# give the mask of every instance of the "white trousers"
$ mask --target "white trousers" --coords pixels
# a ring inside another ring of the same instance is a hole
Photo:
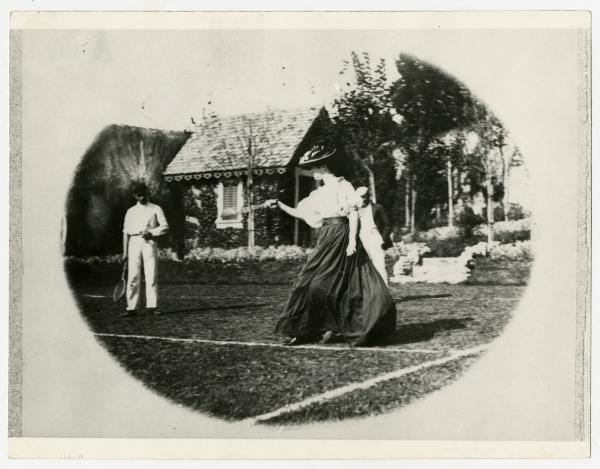
[[[360,233],[359,237],[363,245],[375,267],[387,285],[388,281],[385,263],[385,254],[381,246],[383,242],[381,236],[378,232],[368,232],[366,233]]]
[[[140,236],[133,236],[129,238],[128,251],[128,277],[126,297],[127,299],[127,310],[134,310],[138,307],[141,285],[141,268],[143,263],[145,282],[146,308],[156,308],[157,304],[157,263],[156,259],[157,255],[157,251],[155,241],[151,240],[146,240]]]

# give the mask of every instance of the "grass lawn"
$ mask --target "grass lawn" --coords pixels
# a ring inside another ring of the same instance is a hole
[[[185,275],[185,264],[178,264],[178,271],[161,264],[160,303],[163,316],[140,315],[126,319],[118,317],[125,304],[114,305],[111,299],[112,285],[119,275],[118,266],[88,267],[88,277],[69,271],[69,276],[83,315],[100,341],[126,369],[149,388],[172,401],[210,415],[232,421],[257,418],[273,412],[277,415],[257,420],[259,424],[285,425],[363,417],[398,408],[439,389],[465,371],[479,352],[438,364],[429,362],[448,357],[454,352],[488,343],[502,332],[525,287],[521,285],[492,285],[487,282],[460,285],[414,284],[391,287],[398,314],[396,333],[375,347],[351,348],[343,343],[289,347],[281,346],[273,328],[285,302],[293,275],[292,271],[282,272],[278,279],[273,264],[269,285],[255,282],[257,273],[244,275],[238,266],[237,278],[226,268],[220,274],[192,271]],[[416,371],[360,387],[352,385],[409,367],[420,367]],[[350,385],[347,392],[337,395],[335,391]]]

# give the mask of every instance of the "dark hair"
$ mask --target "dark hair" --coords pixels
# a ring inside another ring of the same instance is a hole
[[[139,195],[145,195],[147,196],[149,192],[148,189],[147,185],[143,182],[134,182],[131,187],[131,191],[134,196]]]
[[[317,161],[313,164],[307,164],[302,166],[309,171],[319,167],[326,167],[333,175],[347,177],[347,171],[344,165],[343,159],[337,155],[332,156],[323,161]]]
[[[336,155],[328,161],[325,165],[333,175],[340,177],[347,177],[348,173],[347,169],[341,156]]]

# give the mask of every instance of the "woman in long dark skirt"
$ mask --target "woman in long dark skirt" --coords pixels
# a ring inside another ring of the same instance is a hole
[[[276,331],[288,337],[285,344],[292,345],[313,341],[321,337],[325,343],[337,334],[353,345],[364,345],[395,330],[396,318],[395,306],[386,284],[374,266],[357,236],[358,215],[357,208],[362,202],[355,192],[351,184],[343,178],[335,176],[330,169],[332,153],[326,154],[314,150],[303,157],[299,163],[310,169],[316,181],[322,181],[322,186],[315,190],[294,209],[278,201],[279,207],[287,213],[303,220],[313,227],[319,227],[317,243],[294,283],[282,315],[277,323]]]

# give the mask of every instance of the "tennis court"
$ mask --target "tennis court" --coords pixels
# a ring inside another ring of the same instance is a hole
[[[83,313],[96,336],[130,373],[141,380],[149,388],[176,403],[219,418],[251,425],[288,425],[368,416],[404,406],[437,390],[458,377],[485,351],[488,344],[502,332],[525,287],[517,286],[418,284],[391,287],[398,312],[397,333],[374,347],[352,348],[344,343],[309,344],[292,347],[283,346],[273,330],[289,289],[289,285],[218,285],[174,283],[161,285],[161,316],[140,315],[130,318],[120,318],[123,304],[114,305],[111,298],[111,288],[107,286],[79,286],[75,291]]]

